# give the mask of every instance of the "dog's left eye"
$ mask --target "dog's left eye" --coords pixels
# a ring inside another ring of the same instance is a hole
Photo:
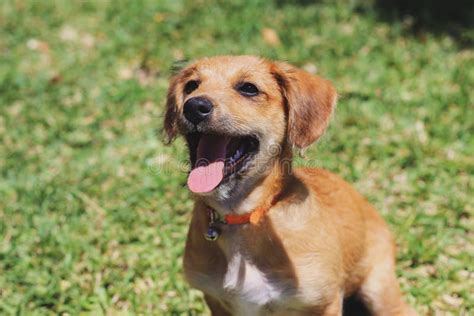
[[[184,92],[185,94],[189,94],[195,90],[199,87],[199,81],[195,80],[191,80],[187,82],[184,88]]]
[[[245,96],[254,96],[258,95],[259,91],[257,87],[253,84],[248,82],[243,82],[237,86],[237,89],[239,93]]]

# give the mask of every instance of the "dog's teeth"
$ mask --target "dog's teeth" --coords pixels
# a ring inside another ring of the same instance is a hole
[[[232,160],[234,160],[238,159],[241,155],[241,150],[239,149],[241,148],[237,149],[232,158],[234,159]]]
[[[242,142],[235,152],[232,157],[232,160],[236,160],[240,159],[244,152],[245,143],[244,145]]]

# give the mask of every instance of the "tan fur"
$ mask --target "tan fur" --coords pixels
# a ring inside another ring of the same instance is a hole
[[[290,165],[293,147],[304,148],[319,138],[327,126],[336,101],[336,92],[330,82],[284,63],[273,62],[250,56],[220,56],[201,60],[186,68],[171,81],[168,97],[165,127],[169,141],[179,132],[185,134],[189,128],[183,118],[182,109],[184,103],[189,97],[204,96],[212,100],[215,107],[205,132],[259,135],[261,147],[254,166],[265,166],[259,170],[250,170],[238,184],[240,194],[227,196],[218,188],[211,194],[197,196],[187,239],[184,258],[185,276],[192,286],[202,290],[213,315],[253,314],[270,315],[341,315],[343,298],[355,294],[359,295],[374,315],[414,315],[413,311],[403,302],[395,275],[394,244],[387,226],[371,205],[345,181],[325,170],[306,168],[292,170]],[[277,290],[278,298],[254,309],[242,310],[248,302],[242,302],[242,295],[223,286],[234,258],[242,258],[242,265],[238,274],[239,282],[245,282],[246,267],[255,267]],[[206,210],[209,205],[222,215],[230,213],[242,214],[257,209],[263,210],[259,224],[224,225],[222,234],[216,242],[206,241],[203,237],[209,222]],[[261,92],[257,98],[244,98],[235,91],[235,85],[243,80],[255,83]],[[188,96],[183,93],[183,87],[188,80],[199,80],[200,86]],[[271,206],[272,198],[279,193],[279,201]],[[266,150],[276,144],[280,150],[276,151]]]

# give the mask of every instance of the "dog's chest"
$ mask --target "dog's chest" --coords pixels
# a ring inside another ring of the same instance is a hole
[[[237,299],[236,302],[241,302],[243,306],[242,307],[252,304],[256,307],[263,306],[280,299],[282,295],[282,290],[275,282],[271,280],[254,264],[239,253],[235,253],[230,259],[227,268],[223,281],[223,290],[232,295]]]
[[[237,315],[254,315],[258,314],[263,310],[267,310],[283,300],[284,292],[284,287],[270,278],[249,259],[244,256],[239,251],[229,256],[226,270],[222,278],[216,278],[216,276],[208,275],[205,282],[202,277],[202,274],[198,284],[192,285],[202,289],[205,293],[209,293],[217,299],[230,303],[233,313]],[[189,280],[194,284],[193,280]]]

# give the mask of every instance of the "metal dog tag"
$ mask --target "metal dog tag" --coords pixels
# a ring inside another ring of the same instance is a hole
[[[207,231],[204,235],[205,239],[209,241],[214,241],[218,239],[220,233],[218,229],[216,227],[210,226],[209,226]]]

